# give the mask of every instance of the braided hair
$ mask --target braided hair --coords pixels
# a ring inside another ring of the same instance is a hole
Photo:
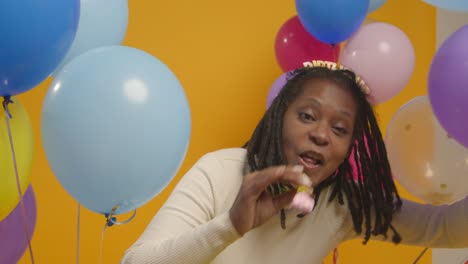
[[[302,92],[304,84],[311,79],[324,79],[332,81],[350,90],[358,106],[352,142],[349,148],[350,158],[354,160],[358,170],[357,180],[353,179],[353,171],[348,159],[341,163],[335,173],[319,184],[314,190],[315,200],[319,200],[320,192],[326,187],[331,186],[332,191],[328,202],[338,199],[339,204],[343,206],[345,197],[352,217],[354,229],[357,234],[362,234],[364,225],[364,240],[362,244],[366,244],[372,235],[383,235],[386,239],[389,228],[393,231],[393,243],[400,243],[401,237],[391,224],[393,213],[400,208],[402,203],[393,180],[385,146],[374,111],[359,83],[359,79],[352,71],[345,69],[330,69],[326,67],[303,67],[289,73],[286,84],[272,103],[259,123],[250,139],[244,146],[247,150],[247,165],[251,171],[259,170],[272,166],[287,164],[282,149],[282,136],[283,118],[288,107]],[[269,191],[275,194],[287,191],[292,187],[278,183],[269,187]],[[285,216],[283,209],[281,213],[283,223]]]

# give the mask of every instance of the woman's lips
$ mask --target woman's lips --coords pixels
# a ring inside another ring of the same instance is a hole
[[[303,165],[306,170],[312,170],[316,169],[321,166],[321,165],[317,163],[317,161],[311,158],[307,157],[300,157],[299,160],[301,165]]]

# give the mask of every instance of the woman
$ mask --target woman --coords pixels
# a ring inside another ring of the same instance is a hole
[[[434,207],[401,200],[393,182],[384,144],[373,110],[366,97],[369,93],[368,87],[352,72],[329,62],[314,61],[295,71],[263,117],[245,148],[220,150],[203,156],[183,178],[140,238],[125,254],[122,263],[283,263],[320,263],[332,249],[342,242],[350,239],[361,238],[366,244],[369,239],[387,240],[387,232],[392,231],[392,242],[431,247],[468,247],[468,237],[461,231],[468,226],[468,209],[466,199],[450,206]],[[297,214],[295,210],[289,208],[297,194],[297,186],[312,190],[315,207],[309,214]],[[353,174],[349,159],[354,159],[359,172],[357,178]]]

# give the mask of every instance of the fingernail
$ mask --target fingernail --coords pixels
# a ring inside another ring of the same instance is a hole
[[[305,185],[309,187],[311,187],[312,186],[312,182],[308,176],[304,173],[302,175],[302,181],[303,185]]]
[[[301,165],[295,165],[292,170],[295,172],[303,172],[303,166]]]

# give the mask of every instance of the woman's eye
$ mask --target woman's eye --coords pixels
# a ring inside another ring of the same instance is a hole
[[[346,135],[348,133],[347,129],[340,127],[335,127],[334,129],[336,132],[337,133],[341,135]]]
[[[311,115],[307,113],[302,112],[298,114],[300,115],[299,116],[302,121],[315,121],[315,118]]]

